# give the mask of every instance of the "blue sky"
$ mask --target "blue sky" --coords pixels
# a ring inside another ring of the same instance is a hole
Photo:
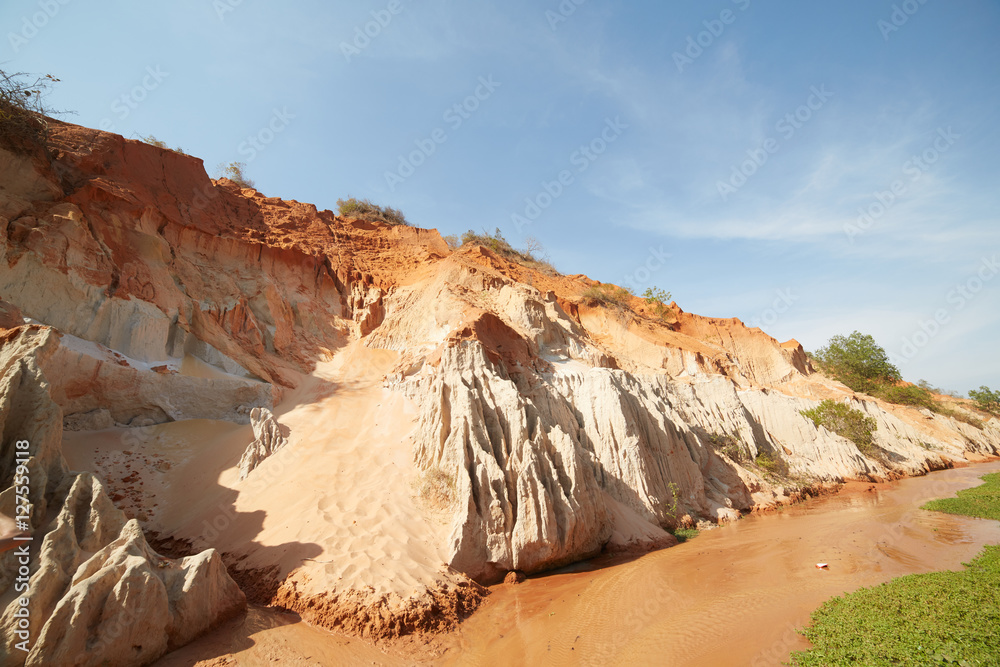
[[[207,169],[239,159],[264,193],[335,209],[336,199],[353,194],[402,209],[412,223],[446,233],[498,228],[516,245],[536,236],[558,269],[610,282],[666,288],[687,311],[756,323],[778,339],[797,338],[810,350],[856,329],[874,335],[909,378],[964,392],[982,384],[1000,388],[1000,266],[1000,128],[1000,4],[993,0],[848,0],[836,3],[734,0],[619,3],[599,0],[478,2],[412,1],[264,3],[260,0],[182,0],[161,4],[78,0],[6,0],[0,10],[2,68],[55,75],[61,79],[50,105],[77,112],[66,120],[134,137],[151,134],[204,159]]]

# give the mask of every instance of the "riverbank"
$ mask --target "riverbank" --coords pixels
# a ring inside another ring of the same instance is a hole
[[[476,615],[438,643],[442,664],[566,664],[584,662],[619,664],[659,662],[675,665],[774,665],[788,660],[791,652],[809,647],[796,630],[807,623],[811,612],[829,597],[906,574],[958,568],[989,543],[1000,542],[1000,525],[919,510],[925,502],[976,485],[982,473],[1000,470],[1000,463],[995,462],[867,487],[805,502],[770,516],[748,518],[729,526],[705,532],[690,542],[603,570],[552,574],[515,587],[498,587]],[[830,564],[826,571],[815,567],[821,561]]]
[[[802,667],[863,664],[876,666],[904,664],[919,665],[957,664],[966,665],[1000,665],[1000,562],[1000,546],[987,546],[984,552],[961,571],[906,576],[876,587],[865,589],[828,601],[812,615],[813,622],[805,631],[805,636],[815,645],[810,650],[795,654],[793,663]],[[1000,521],[1000,473],[983,476],[983,485],[958,492],[957,497],[931,501],[924,509]]]
[[[797,630],[809,622],[810,613],[831,597],[903,575],[957,569],[989,544],[1000,542],[1000,524],[920,510],[922,504],[977,485],[982,474],[1000,471],[1000,462],[991,462],[878,485],[851,485],[839,494],[811,499],[770,515],[749,517],[732,525],[704,532],[689,542],[628,561],[598,560],[537,577],[518,585],[497,585],[484,605],[451,634],[382,644],[383,651],[357,640],[295,622],[295,617],[264,609],[252,610],[248,619],[232,623],[161,661],[158,665],[223,664],[258,665],[280,657],[283,664],[443,664],[448,665],[634,663],[775,665],[789,660],[791,652],[810,648]],[[829,562],[829,570],[816,569],[816,562]]]

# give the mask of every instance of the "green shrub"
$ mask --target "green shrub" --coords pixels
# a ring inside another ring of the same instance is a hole
[[[462,245],[479,245],[487,248],[495,253],[510,259],[521,259],[522,255],[505,239],[498,227],[492,235],[484,230],[481,234],[470,230],[464,233],[461,238]]]
[[[876,344],[874,337],[855,331],[849,336],[838,335],[831,338],[827,346],[817,351],[815,356],[823,370],[855,391],[869,393],[880,386],[899,382],[901,378],[899,371],[889,360],[885,350]]]
[[[667,515],[671,517],[671,519],[675,519],[679,508],[680,494],[678,485],[674,482],[668,482],[668,490],[671,497],[666,510]]]
[[[933,410],[937,409],[938,405],[929,390],[913,385],[906,386],[898,385],[884,385],[872,387],[870,394],[894,404],[906,405]]]
[[[367,199],[360,200],[352,197],[345,199],[337,199],[338,213],[343,216],[356,217],[371,221],[376,221],[395,226],[399,225],[410,226],[404,215],[399,209],[380,206]]]
[[[653,312],[657,317],[663,318],[671,312],[668,304],[671,300],[672,296],[670,292],[666,292],[656,286],[646,289],[641,297],[650,305]]]
[[[29,75],[22,72],[10,74],[0,69],[0,142],[7,148],[21,152],[35,150],[46,145],[48,134],[48,125],[46,117],[56,113],[45,105],[44,98],[53,84],[59,82],[53,75],[46,75],[32,79]]]
[[[776,452],[771,453],[765,452],[760,452],[754,461],[759,468],[769,473],[783,477],[787,477],[789,472],[787,462]]]
[[[978,390],[969,390],[969,397],[976,402],[976,407],[985,412],[995,415],[1000,416],[1000,391],[994,391],[984,385]]]
[[[874,454],[876,450],[873,434],[877,428],[877,422],[872,418],[868,417],[862,412],[842,403],[827,399],[820,403],[816,408],[801,411],[802,415],[812,420],[817,427],[822,426],[835,433],[853,442],[862,454],[869,456]]]
[[[961,411],[952,409],[942,402],[935,399],[929,388],[922,386],[882,385],[873,388],[870,394],[894,404],[906,405],[929,410],[974,426],[980,429],[984,428],[982,421]]]
[[[741,441],[734,436],[722,433],[709,433],[705,437],[709,444],[717,451],[725,455],[730,459],[736,462],[742,462],[747,459],[747,454]]]

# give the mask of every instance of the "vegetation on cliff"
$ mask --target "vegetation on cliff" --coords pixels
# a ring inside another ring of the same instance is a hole
[[[60,80],[51,75],[46,75],[33,78],[25,73],[8,73],[0,69],[0,146],[20,152],[29,151],[36,147],[45,146],[48,129],[45,117],[54,113],[44,102],[44,98],[51,86]]]
[[[366,220],[380,222],[391,225],[399,225],[410,226],[401,210],[385,206],[377,205],[367,199],[359,199],[350,197],[346,199],[338,199],[337,203],[339,215],[361,218]]]
[[[1000,416],[1000,391],[992,390],[986,386],[982,386],[977,390],[969,390],[969,397],[976,402],[976,406],[983,411],[996,416]]]
[[[525,240],[525,247],[520,249],[515,248],[503,235],[500,229],[496,228],[493,234],[483,230],[482,234],[469,229],[460,238],[456,235],[451,235],[444,237],[450,247],[457,248],[467,245],[477,245],[487,248],[496,254],[508,260],[551,276],[559,276],[558,272],[543,254],[544,250],[540,242],[536,238],[528,236]]]
[[[822,371],[859,393],[864,393],[897,405],[906,405],[939,413],[982,429],[982,422],[969,414],[952,408],[935,398],[933,388],[922,380],[917,386],[903,381],[899,369],[891,363],[885,350],[869,335],[855,331],[848,336],[839,335],[832,337],[826,346],[818,350],[813,357]],[[993,400],[1000,399],[998,394]],[[984,410],[982,402],[979,407]]]
[[[839,403],[833,400],[827,399],[822,402],[816,408],[801,411],[802,415],[812,420],[817,427],[822,426],[854,443],[862,454],[869,455],[874,454],[876,449],[873,435],[878,426],[875,419],[868,417],[862,412],[843,403]]]

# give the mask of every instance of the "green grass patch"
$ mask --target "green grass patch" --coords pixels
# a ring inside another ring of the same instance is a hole
[[[853,665],[957,665],[1000,666],[1000,546],[990,546],[962,571],[911,575],[827,601],[812,616],[813,624],[802,632],[815,646],[812,650],[792,654],[793,664],[803,667]],[[985,485],[957,493],[959,497],[932,501],[923,508],[1000,520],[1000,473],[984,476]]]
[[[959,491],[956,498],[950,498],[934,500],[924,505],[922,509],[989,519],[1000,521],[1000,472],[983,476],[984,484],[975,488]]]
[[[679,543],[683,543],[698,536],[699,530],[692,528],[678,528],[670,532],[677,539]]]

